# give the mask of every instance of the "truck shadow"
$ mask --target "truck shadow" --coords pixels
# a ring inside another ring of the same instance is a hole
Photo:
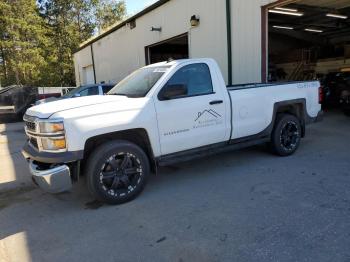
[[[159,168],[157,175],[152,175],[150,178],[144,194],[151,194],[158,190],[163,191],[163,188],[166,188],[172,185],[180,185],[186,183],[192,183],[197,184],[200,180],[212,179],[216,177],[220,177],[224,174],[228,174],[233,176],[241,174],[240,168],[254,161],[258,164],[262,156],[274,158],[276,156],[270,155],[268,148],[264,145],[260,145],[238,151],[235,151],[213,155],[202,159],[198,159],[174,165]]]

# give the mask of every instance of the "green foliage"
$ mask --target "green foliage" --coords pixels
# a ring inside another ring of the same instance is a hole
[[[43,47],[46,41],[45,36],[45,29],[44,24],[38,12],[35,0],[0,0],[0,42],[1,68],[3,79],[2,84],[21,84],[26,83],[30,85],[36,84],[39,80],[40,70],[46,63],[43,52]]]
[[[13,84],[49,86],[70,86],[75,85],[73,54],[81,43],[92,37],[98,30],[103,29],[125,18],[125,1],[98,0],[0,0],[0,76],[2,86]]]
[[[117,2],[109,0],[102,0],[99,5],[96,6],[95,13],[96,21],[98,30],[100,32],[111,26],[117,22],[121,21],[124,17],[126,12],[126,9],[125,2]]]

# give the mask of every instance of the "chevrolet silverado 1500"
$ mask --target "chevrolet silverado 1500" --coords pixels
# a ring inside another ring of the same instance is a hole
[[[35,183],[48,192],[55,193],[70,190],[73,181],[78,180],[80,173],[86,175],[88,188],[92,195],[99,200],[112,204],[119,204],[134,199],[143,189],[151,170],[156,172],[157,167],[190,160],[194,158],[267,142],[277,155],[288,156],[296,151],[305,132],[305,128],[307,124],[318,120],[321,115],[321,108],[319,99],[320,85],[318,81],[275,84],[251,84],[232,86],[226,86],[220,70],[215,61],[211,59],[188,59],[154,64],[137,70],[114,87],[107,96],[94,96],[63,100],[32,107],[28,109],[24,118],[28,140],[23,149],[23,154],[29,162],[29,167]]]

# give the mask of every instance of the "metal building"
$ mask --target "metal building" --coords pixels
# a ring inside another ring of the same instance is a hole
[[[305,71],[313,71],[312,78],[318,71],[324,74],[331,70],[345,70],[350,62],[343,63],[350,54],[350,24],[348,20],[350,13],[350,0],[164,0],[160,0],[144,10],[100,35],[82,44],[80,48],[74,55],[76,78],[77,85],[104,82],[116,83],[136,69],[148,64],[169,59],[209,57],[217,61],[223,73],[227,84],[235,84],[259,82],[273,79],[277,72],[283,70],[289,74],[287,80],[304,80]],[[344,53],[335,60],[327,60],[327,71],[319,54],[329,52],[334,57],[336,52],[331,52],[332,48],[337,49],[340,45]],[[313,50],[320,50],[318,57],[310,55]],[[305,59],[305,49],[307,49],[308,59]]]
[[[136,69],[150,63],[166,60],[169,57],[176,58],[187,58],[210,57],[216,59],[220,66],[227,82],[232,78],[232,83],[257,82],[261,80],[261,6],[275,1],[261,0],[161,0],[146,9],[95,38],[82,44],[80,49],[74,56],[77,85],[104,81],[109,82],[117,82]]]

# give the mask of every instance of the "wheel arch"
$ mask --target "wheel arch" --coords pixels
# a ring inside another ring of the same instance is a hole
[[[116,140],[124,140],[135,144],[139,146],[145,152],[149,159],[151,166],[155,163],[155,159],[149,136],[146,130],[142,128],[138,128],[136,129],[132,129],[114,132],[100,135],[89,138],[85,143],[84,150],[84,158],[87,159],[94,150],[96,148],[105,143],[109,141]]]
[[[278,115],[283,114],[289,114],[293,115],[299,119],[300,121],[301,126],[302,130],[302,137],[305,137],[306,129],[307,116],[306,105],[306,100],[304,99],[299,99],[295,100],[292,100],[279,102],[275,104],[275,106],[274,123],[276,120]]]

